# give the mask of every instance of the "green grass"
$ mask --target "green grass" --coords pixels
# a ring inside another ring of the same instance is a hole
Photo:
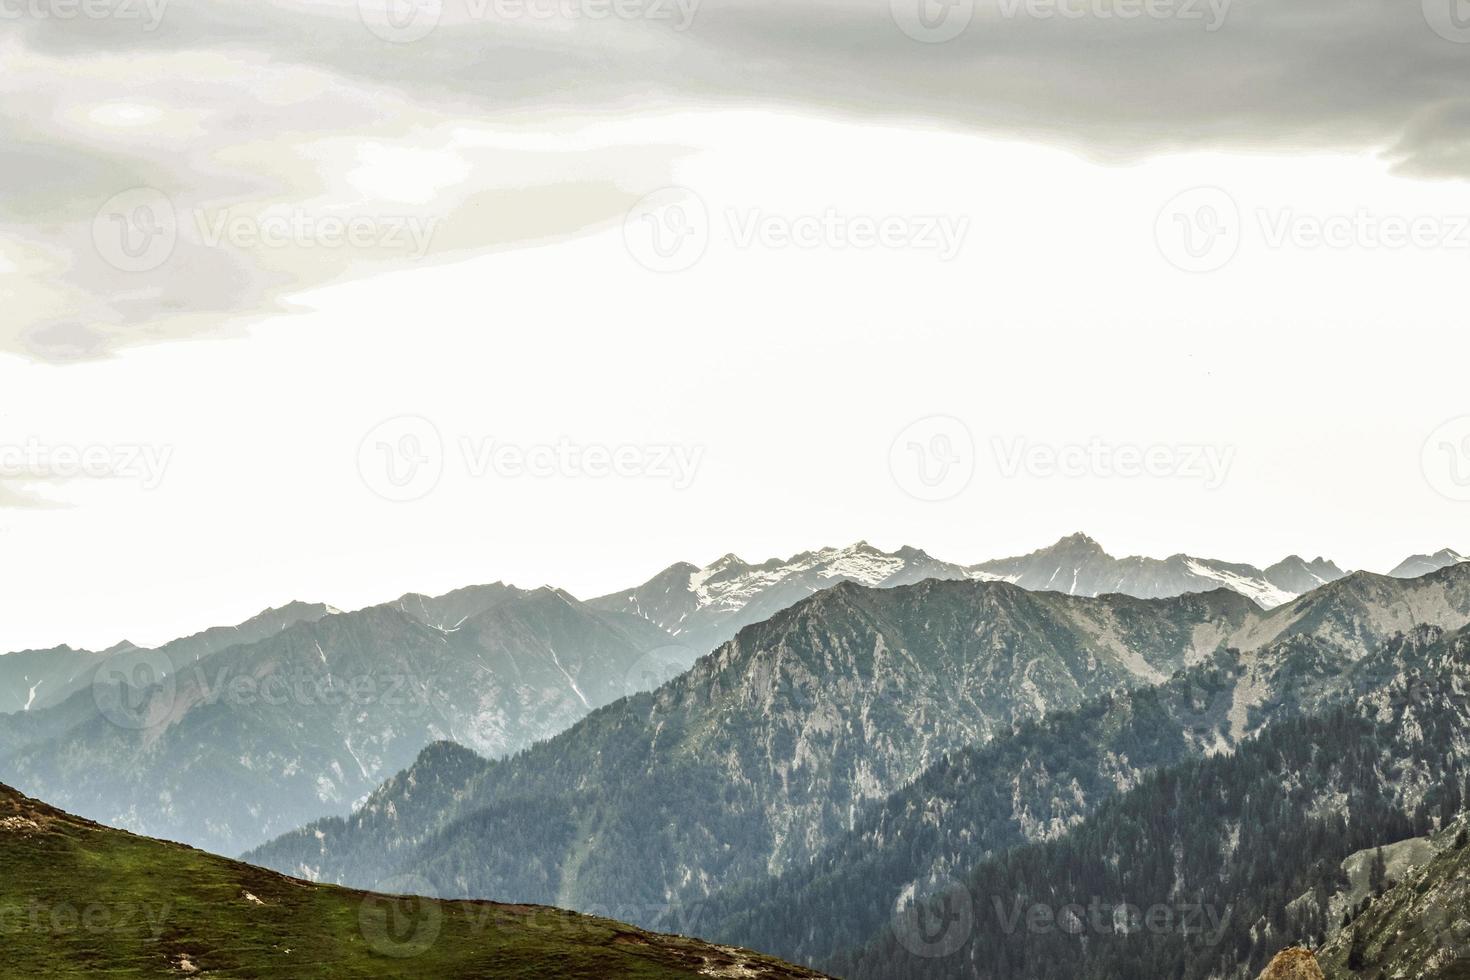
[[[544,907],[389,897],[333,886],[311,884],[178,845],[135,836],[75,818],[0,787],[0,976],[94,977],[373,978],[662,978],[730,975],[773,979],[817,976],[772,959],[678,937],[651,934],[620,923]]]

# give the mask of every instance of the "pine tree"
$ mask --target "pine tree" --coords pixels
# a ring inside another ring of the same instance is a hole
[[[1369,886],[1374,894],[1380,896],[1386,891],[1387,883],[1386,863],[1382,847],[1377,847],[1369,869]]]
[[[1355,932],[1350,948],[1347,963],[1348,970],[1358,971],[1363,969],[1366,965],[1365,960],[1366,953],[1365,948],[1366,943],[1365,938],[1361,932]]]

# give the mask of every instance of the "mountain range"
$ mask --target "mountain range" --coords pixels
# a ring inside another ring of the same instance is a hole
[[[1054,591],[1082,597],[1118,593],[1139,598],[1163,598],[1227,587],[1266,608],[1274,608],[1344,576],[1345,572],[1327,558],[1304,559],[1294,554],[1265,568],[1180,554],[1164,559],[1110,556],[1097,541],[1080,532],[1026,555],[965,565],[946,562],[910,546],[888,553],[863,542],[844,548],[827,548],[752,564],[730,553],[703,568],[686,562],[672,565],[639,586],[588,601],[594,607],[641,617],[660,627],[697,657],[735,636],[740,628],[763,620],[812,593],[845,581],[876,588],[904,585],[927,579],[972,579],[1008,582],[1033,591]],[[1417,555],[1407,559],[1389,574],[1410,579],[1467,560],[1449,548],[1432,555]]]
[[[1157,600],[1034,593],[998,582],[933,581],[881,591],[844,583],[745,631],[656,692],[610,704],[556,738],[510,759],[488,762],[448,746],[434,746],[347,819],[324,820],[253,852],[247,858],[292,874],[363,885],[402,873],[420,874],[448,895],[492,894],[586,909],[607,909],[638,923],[694,916],[705,931],[724,939],[751,925],[762,898],[746,891],[727,903],[722,893],[768,880],[784,927],[822,936],[843,920],[792,923],[789,908],[828,908],[852,888],[803,891],[803,878],[840,879],[832,851],[866,862],[882,855],[868,843],[896,840],[900,861],[917,874],[962,868],[995,850],[1064,833],[1108,797],[1159,767],[1230,752],[1274,719],[1325,708],[1362,694],[1355,665],[1415,628],[1460,629],[1470,622],[1470,565],[1411,581],[1357,573],[1269,613],[1229,590]],[[1144,731],[1123,732],[1132,709],[1114,707],[1119,692],[1165,681],[1183,671],[1182,687],[1129,697],[1156,702]],[[908,877],[886,894],[876,880],[849,909],[884,909],[915,881]],[[1048,746],[1083,752],[1075,771],[1035,771]],[[1075,710],[1085,717],[1070,733],[1049,741],[1036,723],[1060,724]],[[932,822],[953,837],[916,848]],[[797,939],[787,955],[817,961],[818,950]],[[753,930],[777,953],[791,936]],[[977,762],[970,777],[952,775],[968,754]],[[960,804],[947,809],[935,786],[948,786]],[[874,813],[897,813],[898,827],[884,825]],[[919,794],[910,803],[890,795],[907,787]],[[989,802],[988,787],[1010,787]]]
[[[248,858],[322,880],[361,881],[399,873],[397,862],[408,861],[450,895],[490,888],[525,899],[586,908],[623,900],[656,905],[695,900],[730,882],[806,860],[868,804],[881,799],[952,750],[990,739],[1014,725],[1121,685],[1157,682],[1188,662],[1204,657],[1260,614],[1248,600],[1227,591],[1154,601],[1118,596],[1088,598],[1029,592],[1008,583],[930,580],[911,586],[874,590],[847,582],[815,595],[740,634],[662,688],[608,705],[549,742],[507,759],[466,767],[457,755],[434,750],[386,785],[347,821],[326,820]],[[451,785],[436,769],[443,760],[457,772],[453,806],[418,798],[419,787]]]
[[[583,602],[555,587],[473,586],[440,596],[414,595],[353,612],[299,602],[155,648],[25,651],[0,657],[0,776],[86,818],[248,859],[298,877],[370,888],[409,875],[441,895],[560,905],[653,928],[693,933],[848,974],[899,977],[921,966],[895,953],[894,908],[922,908],[924,895],[995,860],[1068,841],[1157,780],[1245,752],[1295,725],[1336,724],[1438,657],[1437,684],[1460,683],[1442,648],[1470,619],[1470,566],[1453,550],[1408,558],[1388,576],[1342,572],[1332,562],[1291,557],[1264,569],[1191,557],[1115,559],[1082,534],[1026,556],[961,567],[908,547],[889,554],[862,542],[751,565],[730,554],[706,567],[676,564],[640,587]],[[1294,897],[1276,931],[1237,942],[1231,969],[1258,971],[1279,935],[1326,941],[1327,900],[1310,916]],[[1426,816],[1376,783],[1356,783],[1380,801],[1357,843],[1426,831]],[[1323,881],[1329,895],[1344,894],[1337,879],[1301,870],[1288,883]],[[1093,969],[1062,957],[1045,968],[1064,971]],[[1449,716],[1412,721],[1458,731]],[[1407,759],[1412,743],[1390,742]]]

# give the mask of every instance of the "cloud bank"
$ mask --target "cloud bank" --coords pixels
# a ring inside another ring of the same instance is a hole
[[[0,0],[0,282],[12,299],[0,329],[0,350],[54,362],[99,358],[134,344],[214,334],[284,306],[293,290],[378,270],[559,238],[617,222],[641,195],[668,182],[681,146],[647,146],[618,137],[617,120],[685,106],[768,107],[959,128],[1067,146],[1100,159],[1123,161],[1198,147],[1379,152],[1402,174],[1446,180],[1470,177],[1470,23],[1459,0],[790,0],[268,0]]]

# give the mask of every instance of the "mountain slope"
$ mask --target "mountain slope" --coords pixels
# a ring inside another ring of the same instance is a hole
[[[787,980],[818,975],[757,954],[680,937],[650,934],[618,923],[545,908],[384,896],[307,883],[180,846],[112,830],[69,815],[0,784],[0,922],[4,922],[6,968],[29,976],[88,977],[103,975],[335,978],[420,978],[631,977],[660,978],[724,976]]]
[[[1094,599],[1032,593],[1001,583],[930,581],[894,589],[867,589],[848,583],[815,595],[739,636],[651,695],[638,695],[600,710],[551,742],[477,771],[452,754],[453,777],[439,776],[446,752],[436,749],[384,787],[347,821],[324,821],[254,852],[252,860],[326,880],[369,883],[404,870],[426,875],[449,894],[510,896],[583,908],[612,908],[638,921],[652,909],[696,900],[724,885],[803,862],[854,821],[861,810],[911,780],[945,753],[1008,731],[1018,721],[1076,705],[1105,690],[1159,680],[1186,663],[1204,659],[1261,612],[1244,598],[1226,591],[1153,602],[1117,596]],[[427,802],[417,788],[436,786]]]
[[[1440,831],[1433,856],[1425,864],[1414,867],[1382,895],[1368,899],[1359,913],[1317,955],[1328,980],[1345,980],[1354,976],[1412,977],[1416,980],[1465,980],[1470,977],[1470,818],[1463,816],[1452,825]]]
[[[1254,732],[1267,723],[1351,703],[1420,660],[1440,641],[1444,631],[1428,627],[1395,638],[1359,662],[1310,637],[1293,637],[1256,657],[1257,671],[1247,674],[1238,653],[1222,651],[1209,661],[1179,673],[1164,685],[1102,696],[1071,712],[1056,712],[985,745],[966,748],[935,764],[916,780],[864,814],[853,829],[837,837],[811,861],[777,877],[740,884],[703,902],[698,909],[700,933],[769,950],[799,962],[821,962],[878,932],[900,896],[962,871],[1012,847],[1062,837],[1107,799],[1139,784],[1151,771],[1237,747],[1231,716],[1237,687],[1246,683],[1264,691],[1248,726]],[[827,910],[820,922],[789,915],[791,907]]]
[[[1273,723],[1232,754],[1182,764],[1148,775],[1137,787],[1105,803],[1065,838],[1015,849],[976,865],[938,904],[899,914],[874,944],[832,961],[833,971],[852,979],[937,977],[1060,978],[1176,977],[1180,980],[1253,977],[1280,948],[1322,937],[1327,928],[1320,906],[1290,906],[1298,894],[1329,894],[1340,883],[1342,859],[1366,847],[1419,835],[1458,807],[1470,765],[1470,629],[1443,638],[1357,703],[1319,716]],[[931,932],[915,929],[945,908],[972,910]],[[1040,932],[1023,927],[1033,908],[1049,910],[1052,928]]]
[[[657,630],[638,620],[590,610],[554,589],[525,591],[496,586],[435,601],[412,597],[382,606],[297,623],[258,641],[197,659],[159,659],[159,653],[125,654],[101,681],[51,709],[0,718],[0,745],[12,747],[0,766],[6,779],[93,819],[234,854],[326,813],[344,812],[436,739],[455,739],[489,756],[510,753],[560,732],[594,708],[625,695],[642,659],[663,640]],[[151,685],[137,689],[127,683],[139,663]],[[453,616],[454,627],[440,627],[435,612]]]

